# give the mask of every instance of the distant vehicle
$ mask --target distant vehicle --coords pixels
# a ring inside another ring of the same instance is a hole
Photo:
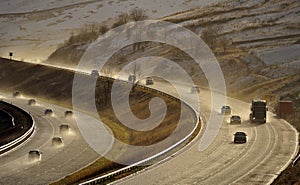
[[[65,118],[71,118],[73,116],[73,112],[68,110],[67,112],[66,110],[64,116],[65,114]]]
[[[232,115],[230,119],[230,124],[241,124],[241,117],[237,115]]]
[[[38,150],[30,150],[28,154],[28,159],[31,161],[40,161],[41,159],[42,152],[41,152]]]
[[[136,76],[132,74],[130,76],[129,74],[128,81],[134,83],[135,83],[136,79]]]
[[[18,91],[14,91],[16,92],[13,92],[12,96],[16,98],[21,96],[21,93]]]
[[[246,133],[242,132],[236,132],[234,135],[234,143],[246,143],[247,141],[247,137]]]
[[[53,115],[53,110],[51,109],[47,109],[44,111],[44,115],[51,115],[49,116]]]
[[[28,101],[28,105],[36,105],[36,100],[34,99],[29,99]]]
[[[200,87],[196,85],[195,85],[191,87],[191,93],[200,93]]]
[[[56,136],[58,137],[53,137],[52,140],[52,146],[62,146],[63,145],[63,141],[62,137],[60,137]]]
[[[153,85],[153,78],[151,77],[147,77],[146,80],[146,85]]]
[[[91,72],[91,76],[98,77],[101,75],[99,73],[98,70],[92,70]]]
[[[60,127],[60,133],[65,134],[63,133],[68,133],[70,130],[70,126],[66,124],[61,124],[63,125],[60,125],[59,129]]]
[[[231,107],[227,105],[223,105],[225,106],[222,106],[221,111],[221,113],[227,115],[231,114]]]
[[[266,123],[266,112],[268,111],[267,104],[265,100],[252,100],[251,108],[251,112],[249,116],[249,118],[251,122],[255,122]]]

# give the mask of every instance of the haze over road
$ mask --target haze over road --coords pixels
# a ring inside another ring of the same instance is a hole
[[[230,116],[226,116],[217,137],[211,145],[203,152],[199,152],[199,138],[185,151],[164,163],[150,168],[144,172],[126,179],[117,183],[119,184],[137,185],[146,184],[240,184],[267,184],[275,178],[286,164],[290,162],[297,149],[298,143],[298,138],[296,130],[289,125],[286,121],[279,119],[272,113],[268,113],[267,124],[251,124],[248,120],[250,109],[250,104],[231,98],[227,98],[227,102],[232,108],[232,114],[239,114],[242,118],[242,125],[230,125],[229,120]],[[205,90],[201,90],[200,97],[200,106],[204,121],[208,119],[210,112],[210,93]],[[233,144],[233,134],[237,131],[243,131],[247,133],[247,144]],[[158,82],[154,82],[154,87],[160,90],[172,93],[166,84],[162,84]],[[185,89],[186,95],[183,99],[188,98],[191,86],[181,85],[181,88]],[[212,110],[216,112],[221,110]]]
[[[37,106],[31,106],[27,104],[28,99],[18,98],[19,99],[12,98],[9,95],[1,94],[1,97],[4,101],[11,102],[15,105],[18,106],[31,113],[36,123],[36,129],[34,134],[27,143],[5,154],[0,156],[0,168],[5,170],[0,170],[0,184],[48,184],[80,169],[93,162],[101,156],[90,147],[81,136],[74,119],[68,119],[64,117],[64,112],[68,109],[43,102],[37,100]],[[28,152],[33,149],[39,149],[42,153],[42,158],[41,162],[32,163],[28,162]],[[113,137],[109,134],[104,134],[108,132],[103,130],[103,135],[100,147],[104,150],[110,148],[113,142]],[[64,147],[56,148],[51,145],[52,136],[62,136],[64,140]],[[62,123],[70,125],[72,131],[69,135],[60,134],[59,127]],[[55,115],[53,116],[44,116],[44,109],[51,108]],[[77,117],[79,114],[75,114]]]

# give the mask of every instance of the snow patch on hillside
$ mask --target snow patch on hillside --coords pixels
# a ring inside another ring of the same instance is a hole
[[[293,65],[297,66],[298,65],[299,67],[300,55],[300,45],[298,44],[290,46],[276,48],[272,49],[265,50],[258,53],[259,57],[268,65],[277,65],[287,63],[285,64],[289,63],[289,65],[293,66]]]
[[[123,12],[129,12],[135,8],[143,9],[149,17],[155,19],[175,13],[206,5],[223,1],[225,0],[167,0],[161,1],[155,0],[151,1],[147,0],[113,0],[107,1],[101,0],[97,1],[93,0],[32,0],[12,0],[8,1],[0,1],[0,56],[7,57],[9,52],[14,52],[14,59],[37,60],[45,60],[57,47],[60,44],[70,37],[71,33],[79,30],[84,24],[105,21],[118,15]],[[16,14],[26,12],[26,14]],[[14,14],[9,16],[5,14]]]

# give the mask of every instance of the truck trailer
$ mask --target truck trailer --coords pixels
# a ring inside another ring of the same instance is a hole
[[[267,104],[265,100],[252,100],[251,108],[251,112],[249,116],[250,117],[250,121],[253,122],[266,123],[266,113],[268,109],[267,106]]]
[[[280,100],[278,103],[277,111],[277,115],[280,115],[278,116],[283,117],[293,114],[293,103],[292,101]]]

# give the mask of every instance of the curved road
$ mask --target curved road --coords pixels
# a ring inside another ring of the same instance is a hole
[[[250,109],[249,104],[232,98],[227,98],[227,104],[232,107],[232,114],[239,114],[242,118],[242,125],[230,125],[229,120],[230,116],[225,116],[222,126],[217,136],[214,141],[205,151],[201,152],[199,150],[200,137],[185,151],[165,162],[159,165],[151,167],[143,172],[121,180],[115,183],[122,184],[135,185],[148,184],[214,184],[270,184],[274,179],[283,169],[287,163],[291,162],[291,158],[295,156],[298,145],[298,135],[296,130],[285,121],[277,118],[274,114],[268,113],[267,124],[251,124],[248,120]],[[206,122],[210,112],[210,93],[202,88],[199,96],[201,113],[204,120],[204,124],[211,124]],[[233,134],[237,131],[243,131],[247,133],[247,144],[233,144]],[[175,94],[167,84],[159,82],[155,82],[154,88],[173,94]],[[186,92],[182,98],[189,99],[191,86],[181,84],[180,87]]]
[[[65,118],[64,113],[67,109],[37,100],[37,105],[33,106],[27,105],[28,99],[22,98],[12,98],[8,95],[2,94],[0,98],[7,102],[11,102],[16,105],[31,113],[36,123],[35,133],[31,137],[29,141],[6,153],[0,156],[0,180],[0,184],[48,184],[74,172],[82,168],[98,159],[101,156],[89,146],[82,137],[78,129],[75,119],[71,118]],[[39,149],[42,153],[42,160],[39,162],[30,163],[28,160],[28,152],[32,149]],[[108,134],[107,137],[102,137],[101,146],[102,149],[109,149],[113,142],[113,137]],[[57,148],[52,146],[51,141],[53,136],[62,136],[64,140],[64,146]],[[59,132],[59,127],[62,123],[66,123],[70,125],[72,132],[66,135],[65,134],[61,135]],[[45,116],[43,111],[47,108],[51,108],[54,112],[54,116]],[[82,114],[75,114],[75,116],[82,116]]]

